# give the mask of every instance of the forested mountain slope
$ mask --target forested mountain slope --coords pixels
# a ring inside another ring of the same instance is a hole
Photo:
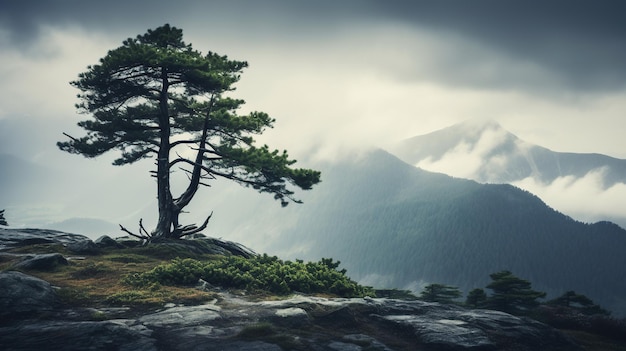
[[[465,290],[485,286],[491,273],[505,269],[531,281],[534,287],[555,296],[570,289],[585,294],[607,308],[626,315],[626,281],[623,277],[626,269],[626,231],[611,223],[584,224],[562,214],[545,205],[538,197],[510,185],[487,185],[421,170],[405,163],[384,151],[378,150],[363,157],[321,168],[323,172],[323,183],[309,197],[298,213],[297,225],[283,231],[280,237],[281,249],[306,259],[330,257],[340,260],[352,278],[381,287],[415,287],[434,282],[457,286]]]

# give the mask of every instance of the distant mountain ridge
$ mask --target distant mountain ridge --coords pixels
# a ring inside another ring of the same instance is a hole
[[[387,150],[409,164],[433,171],[440,171],[455,176],[461,176],[485,183],[510,183],[532,177],[544,183],[550,183],[560,177],[571,176],[579,178],[595,170],[603,171],[603,187],[608,188],[617,183],[626,183],[626,160],[611,157],[594,153],[585,154],[577,153],[556,152],[543,147],[527,143],[504,129],[496,121],[489,120],[485,121],[467,121],[427,134],[408,138]],[[443,170],[433,169],[433,165],[448,158],[450,162],[454,162],[453,158],[471,157],[480,163],[464,174],[455,174]]]

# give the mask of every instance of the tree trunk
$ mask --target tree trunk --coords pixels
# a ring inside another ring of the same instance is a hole
[[[159,217],[156,228],[153,233],[153,237],[158,238],[169,238],[172,232],[173,208],[173,201],[170,186],[169,161],[170,145],[170,130],[168,100],[168,91],[169,85],[166,68],[162,66],[162,87],[160,95],[160,113],[159,117],[160,137],[160,143],[158,152],[157,167],[157,193]]]

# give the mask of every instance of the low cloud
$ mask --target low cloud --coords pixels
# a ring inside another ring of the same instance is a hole
[[[603,188],[603,181],[605,169],[601,168],[588,172],[585,176],[578,178],[571,176],[560,177],[548,184],[544,184],[531,177],[511,183],[516,186],[526,190],[540,197],[546,204],[575,219],[585,222],[595,222],[605,220],[612,220],[626,228],[626,214],[624,210],[626,206],[626,183],[616,183],[608,188]]]
[[[505,129],[497,128],[488,128],[478,136],[476,134],[476,140],[463,140],[451,150],[445,153],[441,158],[437,159],[429,157],[417,163],[416,166],[426,170],[448,174],[458,177],[478,180],[483,181],[497,177],[498,172],[506,166],[507,160],[502,154],[494,153],[507,139],[508,134]]]
[[[606,172],[606,168],[598,168],[590,171],[582,177],[568,176],[559,177],[548,183],[542,182],[535,170],[525,178],[511,182],[511,184],[535,194],[551,207],[577,220],[585,222],[594,222],[606,220],[613,221],[626,228],[626,183],[616,183],[606,189],[604,180]],[[507,164],[511,157],[523,154],[532,145],[519,140],[515,140],[516,153],[511,154],[497,153],[507,138],[506,130],[492,128],[485,131],[474,139],[468,139],[461,142],[437,160],[429,157],[419,162],[416,166],[429,171],[444,173],[456,177],[471,179],[485,183],[491,183],[510,182],[510,179],[501,181],[502,170],[507,168]]]

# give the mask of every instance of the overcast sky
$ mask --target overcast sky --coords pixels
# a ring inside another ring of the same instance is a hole
[[[247,100],[247,109],[265,111],[278,120],[274,129],[259,139],[275,148],[286,149],[297,159],[335,158],[363,146],[381,146],[473,118],[491,118],[522,139],[558,151],[601,153],[626,159],[626,18],[626,1],[503,1],[495,0],[371,1],[286,1],[272,0],[226,1],[18,1],[0,0],[0,153],[11,154],[43,166],[70,168],[73,175],[66,177],[72,184],[111,172],[127,172],[108,165],[111,158],[94,161],[60,153],[54,143],[63,139],[62,131],[81,135],[75,124],[88,116],[78,115],[74,108],[77,90],[68,83],[127,38],[167,23],[183,29],[185,40],[201,52],[213,51],[250,64],[237,86],[236,96]]]

